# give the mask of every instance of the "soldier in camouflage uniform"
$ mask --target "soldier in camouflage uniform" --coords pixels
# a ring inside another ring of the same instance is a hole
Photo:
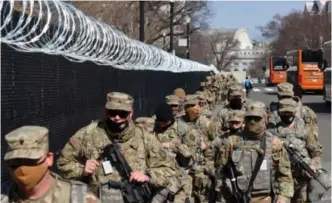
[[[174,90],[173,95],[175,95],[179,97],[180,99],[179,104],[180,102],[179,109],[179,115],[183,115],[185,114],[184,109],[184,99],[186,95],[185,91],[181,88],[178,88]]]
[[[290,168],[290,163],[288,155],[279,138],[266,131],[266,125],[264,120],[265,106],[262,102],[252,102],[249,106],[245,114],[245,126],[241,136],[244,139],[228,139],[222,146],[216,157],[216,166],[218,169],[219,177],[225,178],[226,181],[231,179],[230,172],[232,168],[239,190],[245,192],[250,187],[250,203],[272,203],[274,199],[278,203],[285,203],[292,197],[294,192],[292,174]],[[230,194],[234,194],[229,180],[223,188]],[[233,195],[225,198],[227,202],[236,202]],[[257,174],[252,183],[250,180],[254,173]],[[258,158],[262,160],[257,167],[255,166]]]
[[[155,119],[148,117],[139,117],[135,119],[135,124],[140,127],[144,128],[149,132],[153,134],[154,132]]]
[[[198,95],[199,104],[200,108],[201,109],[200,114],[206,116],[207,118],[211,118],[212,117],[212,113],[207,101],[207,99],[205,95],[201,93],[202,94],[195,94]]]
[[[68,181],[63,179],[59,176],[49,170],[53,163],[53,153],[49,151],[48,129],[40,126],[23,126],[12,131],[5,136],[5,140],[8,146],[4,159],[9,168],[9,173],[12,180],[5,180],[2,177],[1,192],[1,203],[8,203],[21,202],[30,203],[95,203],[100,202],[97,197],[90,192],[86,184],[76,181]]]
[[[215,100],[215,95],[213,91],[212,90],[212,81],[210,80],[209,79],[206,83],[206,88],[204,92],[205,96],[206,96],[211,109],[213,109],[215,104],[214,102]]]
[[[306,106],[301,103],[300,97],[294,97],[294,88],[292,84],[285,82],[277,85],[278,97],[279,102],[281,99],[288,98],[293,98],[298,104],[296,108],[297,109],[296,114],[297,117],[302,118],[306,126],[310,126],[315,130],[314,132],[318,137],[318,120],[316,115],[313,110]],[[268,111],[268,116],[269,120],[268,121],[269,127],[274,127],[279,121],[280,123],[280,118],[278,114],[279,105],[278,102],[271,102]]]
[[[281,121],[276,124],[275,128],[270,130],[272,133],[277,135],[281,139],[288,145],[292,144],[300,153],[301,151],[301,156],[306,163],[314,170],[321,169],[321,164],[322,146],[318,141],[318,137],[314,132],[313,134],[313,129],[309,126],[305,127],[305,125],[303,121],[295,115],[296,111],[297,103],[292,99],[286,99],[288,98],[280,100],[279,105],[279,114]],[[307,186],[310,179],[302,170],[295,165],[292,165],[293,176],[294,180],[295,193],[293,199],[292,197],[292,202],[307,202]]]
[[[110,188],[106,185],[102,187],[102,183],[110,181],[122,181],[117,168],[113,168],[111,163],[102,161],[104,157],[102,157],[103,149],[108,145],[112,143],[117,143],[123,155],[132,169],[130,180],[140,183],[147,182],[154,188],[169,188],[171,193],[175,193],[179,189],[180,183],[181,172],[174,160],[170,159],[158,139],[150,133],[134,124],[132,119],[133,111],[132,107],[134,100],[130,95],[118,92],[112,92],[107,94],[107,101],[105,107],[105,112],[106,116],[104,120],[94,121],[90,124],[82,128],[73,135],[63,149],[57,163],[58,168],[65,178],[83,180],[87,182],[94,193],[99,195],[101,200],[104,202],[112,201],[118,203],[123,203],[124,199],[120,190],[114,188]]]
[[[197,95],[187,95],[185,99],[185,107],[186,115],[182,119],[186,122],[188,131],[192,133],[188,133],[183,136],[183,143],[186,144],[194,155],[194,164],[190,171],[190,173],[193,178],[193,192],[194,196],[198,202],[207,202],[209,197],[209,193],[211,185],[211,181],[209,177],[209,174],[214,171],[213,168],[213,159],[212,161],[213,153],[213,147],[212,140],[206,137],[206,134],[204,134],[204,130],[201,130],[198,126],[197,122],[200,116],[200,110],[198,106],[198,100]]]
[[[179,111],[181,100],[178,96],[174,95],[169,95],[164,99],[166,99],[166,103],[171,107],[173,112],[173,116],[176,118],[183,116],[185,114],[184,111]]]
[[[192,178],[188,175],[189,169],[192,165],[193,157],[194,155],[187,145],[183,144],[182,139],[185,136],[191,136],[192,131],[188,128],[185,122],[180,119],[175,119],[172,115],[172,109],[166,104],[162,104],[157,107],[155,114],[156,116],[156,125],[155,132],[158,139],[166,150],[169,156],[176,160],[182,170],[182,184],[185,186],[175,195],[174,200],[175,203],[182,203],[187,201],[191,201],[192,191]]]
[[[228,95],[228,99],[229,103],[225,106],[218,112],[217,117],[219,119],[212,121],[215,122],[219,122],[218,126],[219,125],[223,126],[222,127],[221,129],[222,131],[226,131],[229,129],[228,120],[229,111],[234,110],[239,110],[246,111],[246,106],[247,106],[249,102],[244,98],[242,88],[238,83],[237,85],[233,85],[229,90]]]

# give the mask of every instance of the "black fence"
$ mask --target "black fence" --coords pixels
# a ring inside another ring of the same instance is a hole
[[[90,62],[82,63],[74,63],[69,61],[63,57],[38,53],[26,53],[18,52],[5,44],[1,44],[1,123],[2,121],[1,137],[3,140],[5,134],[18,127],[24,125],[41,125],[49,128],[50,132],[50,151],[57,152],[62,149],[68,138],[80,128],[95,119],[103,118],[105,101],[107,93],[113,91],[125,92],[133,96],[135,100],[134,109],[134,116],[149,116],[153,115],[154,110],[157,105],[164,100],[165,95],[171,94],[175,88],[179,87],[183,88],[190,93],[194,92],[199,86],[199,82],[205,78],[209,73],[207,72],[174,73],[159,71],[124,71],[105,66],[99,66]],[[3,158],[6,147],[4,140],[2,143],[1,157]]]

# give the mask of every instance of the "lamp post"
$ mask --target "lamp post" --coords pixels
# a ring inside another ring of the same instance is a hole
[[[144,16],[145,10],[144,12],[145,6],[145,2],[143,1],[139,1],[140,17],[140,32],[139,37],[141,42],[144,42],[145,38],[144,40],[145,36],[144,36],[145,34],[144,28],[145,22]]]
[[[173,42],[173,28],[174,12],[174,0],[170,0],[170,52],[174,54],[175,54],[173,48],[174,50],[173,45],[174,47]]]
[[[190,28],[191,18],[188,16],[187,15],[185,19],[186,23],[186,27],[187,25],[186,32],[187,41],[186,58],[189,59],[190,59],[190,55],[189,51],[190,45],[190,36],[189,38],[190,32]]]

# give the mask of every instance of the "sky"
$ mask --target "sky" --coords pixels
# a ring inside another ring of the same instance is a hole
[[[250,39],[263,40],[263,38],[260,34],[260,31],[255,27],[259,26],[264,25],[276,14],[286,15],[294,9],[297,10],[303,10],[305,2],[312,2],[310,1],[214,1],[209,3],[213,12],[213,16],[210,22],[210,28],[246,28],[248,31]]]

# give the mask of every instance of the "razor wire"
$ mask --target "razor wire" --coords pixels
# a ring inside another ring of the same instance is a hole
[[[0,1],[1,21],[1,42],[7,44],[18,51],[27,52],[39,52],[57,55],[61,55],[73,62],[80,62],[91,61],[98,65],[103,65],[125,70],[146,70],[180,72],[205,71],[216,71],[215,68],[196,62],[175,56],[153,45],[149,45],[128,37],[114,27],[87,16],[81,11],[70,4],[55,0],[48,1],[40,0],[36,1],[32,0],[25,0],[17,1],[11,0],[9,1]]]

